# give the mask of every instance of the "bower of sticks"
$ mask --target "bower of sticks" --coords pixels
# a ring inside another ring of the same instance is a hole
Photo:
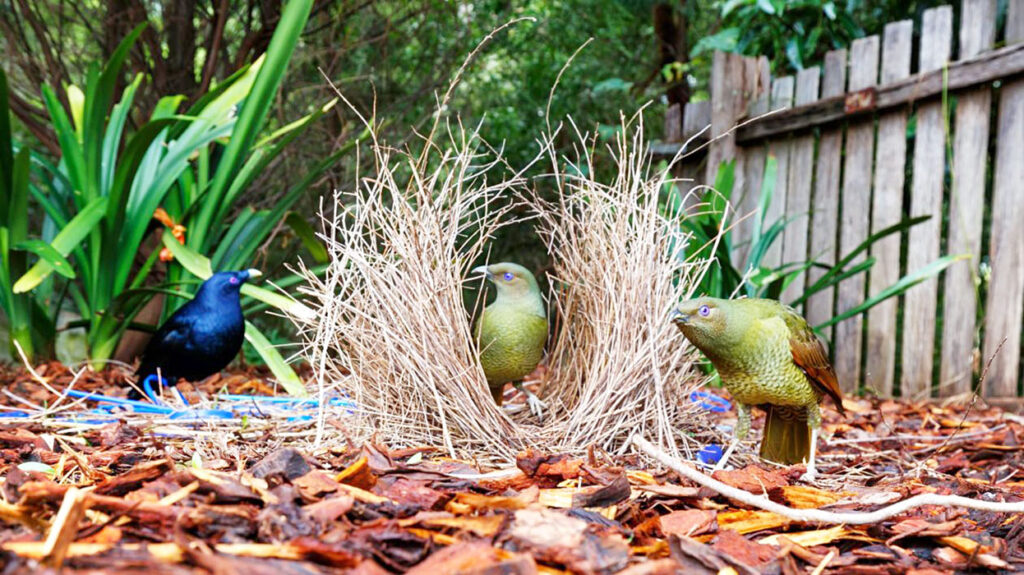
[[[689,238],[677,219],[686,215],[666,213],[662,199],[671,170],[652,167],[641,126],[625,126],[613,146],[601,151],[615,162],[617,179],[605,183],[579,174],[593,174],[595,138],[566,125],[580,152],[572,157],[558,156],[549,144],[555,133],[540,142],[537,160],[553,167],[545,178],[558,190],[555,204],[532,192],[535,183],[507,165],[499,153],[461,126],[439,131],[417,155],[374,144],[369,175],[323,204],[324,238],[332,261],[325,275],[308,273],[307,303],[318,311],[303,327],[315,390],[322,398],[342,394],[359,408],[346,418],[346,428],[356,442],[375,437],[397,447],[436,444],[447,456],[497,465],[512,463],[517,453],[529,448],[577,454],[593,448],[617,456],[632,450],[627,440],[635,433],[650,438],[674,455],[692,458],[701,440],[714,439],[715,429],[698,404],[685,398],[704,379],[690,368],[696,357],[668,317],[677,302],[687,297],[707,261],[688,261],[683,251]],[[551,326],[547,358],[527,382],[546,405],[542,418],[533,416],[510,386],[505,407],[496,406],[488,390],[471,327],[484,304],[484,281],[470,269],[490,259],[487,253],[500,227],[529,219],[549,248],[554,264],[546,276],[552,289],[546,294]]]
[[[631,118],[608,146],[567,120],[538,141],[538,156],[558,201],[543,198],[524,167],[512,167],[470,128],[439,122],[417,147],[396,149],[375,141],[366,148],[360,180],[321,201],[322,237],[332,258],[325,274],[305,269],[304,302],[317,313],[294,319],[305,341],[300,356],[309,399],[280,398],[268,373],[251,367],[184,387],[192,415],[95,411],[63,390],[102,391],[123,384],[126,372],[54,364],[5,368],[5,406],[34,406],[20,421],[0,427],[0,566],[3,573],[68,572],[432,574],[893,573],[1016,572],[1024,563],[1024,481],[1020,475],[1024,419],[972,399],[941,405],[845,397],[846,419],[826,408],[816,481],[802,481],[804,465],[778,466],[756,457],[756,436],[743,443],[727,469],[712,472],[699,455],[706,446],[728,444],[737,412],[711,410],[695,391],[729,400],[726,391],[709,386],[698,356],[668,319],[675,303],[688,297],[711,262],[686,259],[683,217],[665,206],[700,204],[666,199],[673,166],[652,164],[640,120]],[[484,304],[483,282],[469,271],[487,256],[500,227],[528,219],[545,241],[552,258],[546,301],[552,320],[546,357],[525,384],[545,403],[543,420],[526,409],[522,394],[507,387],[505,407],[495,406],[486,385],[470,326]],[[255,404],[245,417],[212,417],[223,406],[208,398],[225,391]],[[616,166],[611,181],[595,178],[595,147]],[[571,158],[554,153],[553,138],[571,138],[578,143]]]

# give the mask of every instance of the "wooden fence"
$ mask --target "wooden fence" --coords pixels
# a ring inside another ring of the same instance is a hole
[[[680,175],[711,183],[721,161],[736,158],[733,201],[740,216],[756,210],[767,155],[776,157],[776,185],[768,221],[787,214],[799,215],[763,262],[772,265],[814,258],[831,264],[875,232],[911,216],[932,215],[930,220],[875,244],[870,254],[877,260],[871,270],[809,300],[803,311],[814,324],[847,310],[943,254],[967,254],[971,258],[955,263],[940,277],[918,285],[898,301],[891,300],[837,326],[830,333],[835,367],[844,390],[866,387],[880,394],[917,398],[954,396],[974,389],[982,369],[992,359],[981,393],[993,403],[1020,405],[1021,338],[1024,303],[1024,0],[1009,0],[1005,18],[997,18],[997,0],[964,0],[958,15],[950,5],[928,10],[919,22],[904,21],[887,24],[882,35],[858,39],[848,48],[827,53],[823,65],[802,70],[794,77],[771,78],[766,59],[716,52],[710,85],[711,101],[670,110],[666,119],[667,141],[655,150],[668,154],[688,137],[710,123],[710,141],[705,158],[688,158]],[[813,268],[786,292],[789,300],[823,272]],[[753,217],[734,228],[736,243],[750,238]],[[733,257],[746,262],[742,244]]]

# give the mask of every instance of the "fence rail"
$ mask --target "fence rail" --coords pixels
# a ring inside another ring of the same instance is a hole
[[[849,391],[863,386],[881,394],[917,398],[955,396],[976,388],[983,365],[991,361],[981,392],[991,403],[1024,405],[1020,383],[1022,317],[1024,313],[1024,0],[1008,0],[1003,29],[998,31],[997,0],[964,0],[957,14],[950,5],[925,11],[917,24],[909,20],[887,24],[882,35],[858,39],[848,48],[828,52],[821,67],[806,68],[795,76],[772,78],[766,58],[716,52],[712,67],[709,101],[670,110],[666,117],[666,141],[654,151],[670,156],[689,137],[710,123],[708,150],[704,158],[687,157],[679,175],[710,184],[723,160],[735,159],[734,205],[740,215],[756,211],[767,156],[776,158],[775,189],[767,220],[803,215],[787,226],[781,241],[762,263],[770,265],[814,259],[830,265],[875,232],[912,216],[931,215],[930,220],[873,244],[870,254],[876,261],[870,272],[847,279],[833,292],[822,292],[809,299],[803,311],[814,324],[851,308],[944,253],[970,256],[948,268],[944,275],[915,286],[900,299],[886,302],[828,332],[841,385]],[[735,261],[746,261],[744,241],[751,237],[753,222],[751,217],[734,227]],[[788,287],[783,299],[792,299],[823,272],[811,267],[807,276]]]

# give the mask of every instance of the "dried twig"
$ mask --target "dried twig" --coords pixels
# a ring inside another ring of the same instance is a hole
[[[832,512],[819,509],[796,509],[771,501],[767,496],[758,496],[716,480],[680,462],[638,435],[634,435],[631,442],[644,453],[684,477],[734,500],[805,523],[861,525],[876,523],[901,514],[909,510],[926,505],[935,505],[945,507],[959,507],[985,511],[1007,513],[1024,513],[1024,502],[994,502],[978,500],[954,495],[922,494],[898,502],[872,512]]]

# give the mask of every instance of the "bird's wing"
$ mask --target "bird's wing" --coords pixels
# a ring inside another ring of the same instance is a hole
[[[165,358],[172,358],[193,350],[190,338],[193,323],[188,316],[179,310],[168,319],[154,334],[144,351],[142,363],[138,371],[141,375],[145,375],[144,371],[155,370],[155,366],[163,364]]]
[[[828,358],[828,352],[822,341],[799,314],[791,308],[784,305],[783,316],[790,333],[789,342],[794,363],[805,373],[812,385],[820,392],[829,396],[833,401],[837,409],[841,414],[846,415],[842,403],[842,396],[836,374]]]

